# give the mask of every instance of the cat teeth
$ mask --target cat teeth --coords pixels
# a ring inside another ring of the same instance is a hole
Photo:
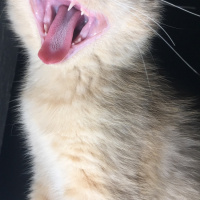
[[[72,44],[73,47],[74,45],[79,43],[82,42],[82,37],[80,36],[77,38],[76,39]]]
[[[72,10],[70,9],[76,4],[74,2],[71,2],[68,8],[68,11]]]
[[[44,31],[46,35],[48,31],[48,27],[47,24],[44,23]]]
[[[76,41],[74,41],[75,44],[80,43],[82,40],[80,36]]]
[[[70,11],[75,5],[76,4],[74,0],[72,0],[68,8],[68,11]],[[81,7],[80,12],[81,10],[81,16],[84,15],[85,15],[85,9],[84,11]]]

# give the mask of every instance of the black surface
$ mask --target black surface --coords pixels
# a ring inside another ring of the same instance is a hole
[[[200,18],[170,6],[166,6],[166,10],[163,23],[160,25],[164,28],[174,41],[176,46],[173,46],[167,38],[165,34],[161,35],[166,37],[165,38],[182,57],[200,74]],[[158,51],[155,51],[161,61],[160,64],[165,70],[168,79],[173,82],[173,84],[177,89],[182,91],[187,94],[196,95],[200,95],[200,76],[196,75],[166,44],[160,39],[157,39],[154,48]],[[171,0],[169,1],[177,5],[182,6],[192,12],[196,13],[200,15],[200,0],[190,0],[192,1],[184,0]],[[162,31],[158,32],[162,33]]]
[[[21,126],[18,122],[19,116],[18,118],[18,113],[16,108],[18,107],[18,103],[17,99],[19,95],[19,91],[25,68],[23,54],[19,54],[17,64],[17,68],[13,84],[12,91],[12,96],[10,100],[7,120],[5,128],[5,131],[3,143],[2,150],[0,158],[0,200],[21,200],[25,199],[26,194],[28,187],[28,183],[30,178],[30,174],[29,161],[27,154],[26,156],[26,151],[23,139],[23,132]]]
[[[13,48],[13,43],[8,34],[4,34],[7,38],[2,40],[2,24],[0,24],[1,28],[0,33],[0,81],[0,93],[1,97],[0,102],[0,135],[5,126],[5,131],[2,152],[0,159],[0,200],[24,200],[27,189],[30,176],[29,171],[28,159],[25,155],[25,150],[21,134],[20,126],[17,122],[16,118],[18,118],[15,109],[17,103],[16,99],[19,93],[18,91],[24,70],[24,56],[20,53],[18,57],[17,68],[14,84],[12,80],[13,79],[16,60],[17,49]],[[162,26],[169,34],[177,45],[174,48],[192,67],[200,73],[200,18],[191,15],[172,7],[167,7],[164,20]],[[154,42],[152,53],[156,63],[160,66],[160,72],[165,75],[172,83],[177,90],[182,92],[185,96],[200,96],[200,78],[181,61],[175,54],[161,39],[157,38]],[[193,12],[200,13],[200,4],[199,0],[181,0],[170,0],[170,2],[183,6],[189,6],[188,9]],[[13,84],[12,95],[10,100],[9,109],[6,125],[4,123],[7,114],[7,106],[9,102],[10,89]],[[170,43],[170,42],[162,31],[158,32]],[[160,61],[156,61],[158,57]],[[176,28],[168,27],[172,26]]]
[[[1,151],[1,147],[3,136],[5,125],[7,115],[8,105],[11,94],[11,89],[15,71],[17,56],[17,49],[14,45],[14,39],[13,40],[10,38],[14,38],[11,32],[7,30],[7,23],[5,19],[4,5],[4,1],[1,0],[0,3],[0,153]]]

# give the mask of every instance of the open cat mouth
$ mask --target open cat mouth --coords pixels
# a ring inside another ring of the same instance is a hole
[[[106,18],[102,14],[91,11],[81,5],[77,1],[69,0],[30,0],[32,10],[36,19],[37,24],[40,34],[42,42],[41,48],[38,54],[39,58],[46,64],[52,64],[60,62],[64,59],[66,59],[70,57],[98,37],[107,29],[108,25]]]

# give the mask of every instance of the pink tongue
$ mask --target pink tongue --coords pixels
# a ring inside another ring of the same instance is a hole
[[[71,46],[73,35],[73,33],[77,23],[81,16],[81,12],[73,8],[69,11],[67,11],[68,7],[64,6],[60,6],[56,16],[53,22],[50,27],[49,31],[41,48],[38,54],[39,57],[44,63],[49,64],[53,64],[61,61],[65,58],[68,53]]]

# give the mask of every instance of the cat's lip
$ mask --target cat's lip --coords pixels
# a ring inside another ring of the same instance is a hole
[[[60,6],[63,5],[67,6],[69,11],[72,7],[75,7],[76,9],[81,11],[81,15],[84,15],[85,19],[87,22],[82,29],[78,35],[72,42],[71,47],[65,58],[66,59],[72,56],[73,55],[85,46],[90,43],[97,38],[102,35],[102,34],[108,27],[108,22],[105,16],[100,13],[94,12],[86,8],[77,1],[75,0],[30,0],[30,2],[32,9],[33,13],[35,17],[38,28],[41,38],[42,45],[44,41],[52,22],[53,21],[57,11]]]

